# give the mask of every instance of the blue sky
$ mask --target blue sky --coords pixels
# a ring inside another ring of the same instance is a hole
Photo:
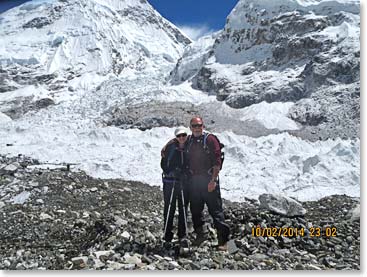
[[[181,0],[147,0],[160,14],[173,23],[194,40],[204,35],[223,28],[225,23],[226,18],[237,2],[238,0]],[[8,9],[26,2],[25,0],[0,0],[0,13]]]
[[[164,17],[179,27],[189,36],[194,39],[201,36],[223,28],[227,17],[230,12],[239,0],[184,0],[180,1],[168,0],[148,0],[149,3]]]

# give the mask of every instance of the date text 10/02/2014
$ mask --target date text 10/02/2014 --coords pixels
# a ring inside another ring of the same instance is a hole
[[[328,226],[323,228],[321,227],[311,227],[307,229],[303,228],[285,227],[267,227],[263,228],[259,226],[255,227],[252,227],[251,233],[253,237],[291,237],[295,236],[324,237],[337,237],[337,228]]]

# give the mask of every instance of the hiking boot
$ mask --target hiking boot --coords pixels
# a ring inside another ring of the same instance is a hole
[[[190,244],[189,240],[186,238],[181,238],[179,243],[181,248],[189,248],[189,244]]]
[[[193,246],[199,246],[205,241],[209,239],[208,233],[200,233],[198,234],[197,234],[196,238],[193,242]]]
[[[163,247],[168,250],[173,248],[173,243],[170,241],[166,241],[163,243]]]

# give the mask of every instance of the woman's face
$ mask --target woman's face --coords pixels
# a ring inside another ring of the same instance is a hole
[[[181,134],[180,134],[176,136],[177,139],[180,144],[182,144],[186,142],[187,138],[187,134],[185,133]]]

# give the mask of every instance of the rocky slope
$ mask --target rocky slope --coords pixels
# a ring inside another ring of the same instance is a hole
[[[210,227],[210,218],[207,218],[211,239],[198,247],[193,247],[191,253],[179,254],[177,247],[165,248],[161,239],[162,233],[162,193],[159,188],[140,183],[117,180],[94,179],[81,172],[69,172],[66,164],[57,169],[36,168],[37,161],[20,156],[12,159],[0,157],[0,257],[0,269],[6,270],[43,269],[124,269],[155,270],[172,269],[188,270],[221,269],[244,270],[267,269],[307,269],[311,270],[332,269],[360,269],[360,226],[358,210],[359,200],[344,195],[327,197],[316,201],[301,203],[307,212],[304,216],[289,216],[272,213],[268,210],[260,209],[258,201],[250,200],[239,203],[224,201],[225,217],[232,230],[232,238],[228,252],[217,252],[215,246],[215,230]],[[251,234],[254,226],[265,227],[285,227],[302,228],[306,230],[304,236],[256,237]],[[337,227],[337,235],[333,237],[312,237],[308,231],[312,227],[328,227]]]
[[[200,115],[204,118],[211,120],[205,122],[206,130],[212,132],[222,132],[228,130],[235,130],[236,134],[245,135],[252,137],[257,137],[280,133],[282,131],[275,128],[270,130],[257,122],[240,119],[245,116],[240,111],[232,110],[229,114],[227,108],[217,102],[198,104],[194,104],[180,101],[169,103],[158,101],[149,101],[151,102],[125,106],[127,107],[116,106],[104,112],[104,123],[109,126],[116,126],[123,129],[136,128],[143,130],[151,129],[155,127],[166,126],[166,127],[187,126],[193,116]]]
[[[360,30],[359,2],[354,0],[342,1],[318,1],[308,2],[299,0],[269,1],[239,1],[228,17],[224,30],[189,45],[168,78],[172,84],[177,84],[188,80],[192,82],[193,87],[217,96],[218,100],[225,101],[230,107],[243,108],[262,101],[271,102],[295,102],[288,116],[303,125],[304,130],[293,133],[308,139],[316,140],[339,136],[344,138],[359,137],[360,112],[359,108],[360,90],[360,47],[359,42]]]

